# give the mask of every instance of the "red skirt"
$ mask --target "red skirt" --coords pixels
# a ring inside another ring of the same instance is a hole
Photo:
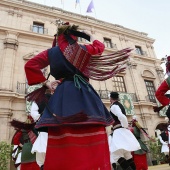
[[[40,170],[40,168],[36,162],[33,162],[29,163],[21,163],[20,170]]]
[[[133,153],[133,156],[134,162],[136,166],[136,170],[148,170],[148,167],[146,154],[138,155]]]
[[[49,128],[48,133],[48,143],[45,162],[44,165],[44,170],[100,170],[111,170],[110,161],[110,156],[108,146],[107,136],[106,134],[105,127],[101,126],[89,125],[80,125],[82,126],[76,125],[78,126],[63,126],[53,128]]]

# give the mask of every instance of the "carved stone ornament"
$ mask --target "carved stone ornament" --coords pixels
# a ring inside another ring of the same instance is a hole
[[[4,43],[4,48],[8,48],[12,49],[17,50],[18,46],[18,40],[10,38],[5,38]]]
[[[119,40],[122,41],[124,40],[124,36],[123,35],[119,35]]]
[[[130,61],[127,63],[128,67],[131,67],[132,69],[136,69],[137,65],[138,64],[134,61]]]
[[[40,52],[37,50],[32,52],[31,52],[23,56],[24,61],[25,60],[28,60],[32,58]]]

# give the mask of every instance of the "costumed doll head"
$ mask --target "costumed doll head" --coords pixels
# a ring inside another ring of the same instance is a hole
[[[170,56],[167,56],[166,61],[167,59],[165,66],[166,64],[166,73],[169,77],[170,75]]]
[[[77,31],[78,30],[78,26],[74,25],[71,26],[69,23],[70,22],[65,22],[67,23],[61,23],[63,24],[59,26],[57,32],[54,36],[54,38],[53,42],[52,47],[55,47],[58,40],[59,35],[60,36],[63,35],[67,36],[70,35],[71,31]],[[77,41],[77,37],[72,35],[71,34],[71,38],[74,39],[71,41],[75,41],[73,42]],[[62,36],[62,40],[64,37]]]
[[[69,43],[71,45],[75,43],[76,41],[77,43],[78,38],[76,37],[81,37],[89,41],[90,41],[90,36],[86,34],[83,32],[78,31],[78,27],[80,26],[74,25],[70,25],[69,22],[65,22],[67,23],[64,23],[58,27],[57,34],[53,35],[55,36],[53,43],[53,47],[57,46],[56,45],[56,36],[57,38],[57,42],[59,46],[63,49],[65,47],[61,47],[64,46],[69,45],[66,43]]]
[[[76,42],[77,41],[77,37],[73,35],[74,32],[78,30],[78,26],[74,25],[71,26],[69,23],[70,22],[67,22],[62,25],[58,27],[57,34],[58,38],[57,39],[58,43],[61,44],[61,41],[68,41],[70,45],[71,44],[72,44]]]
[[[88,73],[89,68],[88,67],[91,56],[91,54],[85,49],[84,48],[86,47],[83,47],[77,43],[77,37],[80,37],[90,41],[90,36],[83,32],[77,31],[78,27],[79,26],[72,25],[72,26],[67,23],[62,25],[58,28],[57,35],[57,43],[62,53],[69,62],[78,69],[81,73],[85,75],[85,77],[89,77],[89,71]],[[83,63],[82,61],[83,59]]]

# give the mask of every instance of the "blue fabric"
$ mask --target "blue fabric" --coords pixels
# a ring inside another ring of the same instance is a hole
[[[50,99],[48,103],[48,108],[45,109],[43,114],[40,120],[36,126],[37,128],[41,127],[56,126],[63,124],[74,124],[74,115],[76,120],[77,114],[81,113],[87,116],[87,120],[81,120],[76,122],[76,124],[90,123],[91,124],[98,124],[109,125],[113,123],[113,119],[111,115],[102,102],[100,98],[96,92],[90,84],[86,81],[84,77],[79,70],[76,69],[73,65],[68,62],[62,54],[58,47],[54,47],[48,51],[48,58],[49,56],[51,75],[57,79],[68,78],[59,85]],[[73,123],[70,118],[69,123],[59,119],[60,118],[66,118],[69,116],[73,117]],[[76,80],[76,83],[74,77],[75,75],[79,75]],[[57,119],[54,115],[53,114],[57,115]]]

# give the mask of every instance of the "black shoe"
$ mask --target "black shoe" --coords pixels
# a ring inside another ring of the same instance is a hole
[[[44,165],[43,164],[40,168],[40,170],[43,170],[44,169]]]
[[[113,170],[117,170],[116,165],[116,163],[112,163]]]

